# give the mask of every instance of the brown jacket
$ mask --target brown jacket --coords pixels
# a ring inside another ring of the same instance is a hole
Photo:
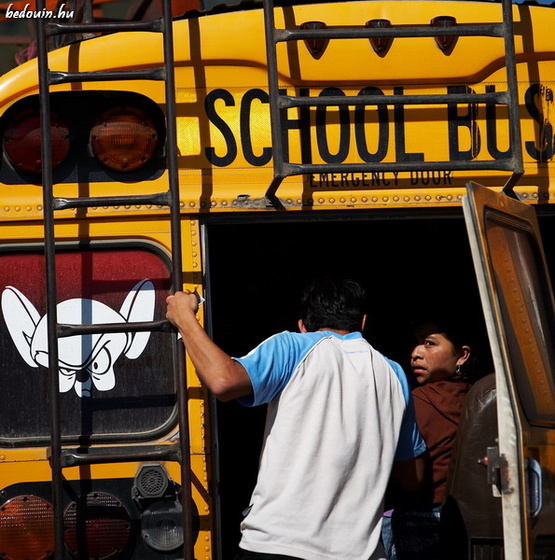
[[[457,380],[449,380],[426,384],[416,388],[412,391],[415,407],[417,424],[426,443],[429,459],[429,464],[423,489],[418,494],[417,505],[426,505],[439,504],[443,501],[449,462],[452,455],[455,436],[459,424],[463,402],[470,388],[468,382]]]

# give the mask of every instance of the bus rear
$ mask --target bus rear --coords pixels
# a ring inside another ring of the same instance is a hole
[[[241,355],[276,331],[295,328],[298,291],[314,275],[338,273],[359,278],[371,295],[370,319],[365,334],[380,351],[406,365],[408,332],[412,320],[449,310],[470,333],[480,361],[475,377],[493,372],[489,338],[461,205],[469,180],[534,207],[545,239],[553,233],[553,130],[550,122],[555,66],[551,37],[555,16],[552,6],[490,2],[380,1],[178,6],[154,2],[127,7],[122,21],[93,21],[100,3],[77,5],[74,19],[42,17],[38,6],[12,6],[23,17],[34,7],[38,55],[0,77],[0,129],[2,133],[0,241],[2,377],[6,388],[0,437],[0,554],[12,559],[126,558],[229,558],[235,553],[242,511],[248,507],[261,446],[264,410],[245,411],[235,403],[216,404],[200,383],[165,318],[165,297],[185,287],[205,298],[199,317],[215,341],[232,355]],[[532,427],[544,476],[542,511],[532,518],[525,506],[529,489],[483,467],[481,491],[520,497],[502,508],[500,496],[494,498],[491,515],[501,520],[488,534],[485,526],[466,530],[471,558],[527,558],[553,553],[551,483],[554,425],[549,413]],[[516,457],[515,476],[528,480],[523,439],[515,436],[511,453],[499,442],[500,456]],[[547,381],[545,399],[555,396],[552,379]],[[555,254],[546,244],[547,264],[554,264]]]

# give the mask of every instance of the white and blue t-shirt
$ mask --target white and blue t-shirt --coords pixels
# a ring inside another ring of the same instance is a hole
[[[421,454],[426,449],[416,424],[409,386],[401,367],[382,356],[357,332],[341,336],[328,330],[309,333],[284,332],[269,338],[243,358],[234,358],[244,366],[252,382],[253,394],[239,401],[250,406],[269,403],[268,412],[258,478],[251,502],[252,508],[242,524],[241,548],[255,552],[286,555],[311,560],[374,560],[383,557],[379,542],[384,495],[394,460],[406,460]]]

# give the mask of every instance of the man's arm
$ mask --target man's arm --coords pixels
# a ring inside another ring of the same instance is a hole
[[[219,400],[226,401],[241,397],[253,393],[252,385],[249,377],[243,366],[220,349],[208,336],[196,318],[196,314],[198,310],[198,300],[196,295],[190,292],[177,292],[176,294],[168,296],[166,318],[178,328],[187,352],[193,363],[200,378],[209,389]]]

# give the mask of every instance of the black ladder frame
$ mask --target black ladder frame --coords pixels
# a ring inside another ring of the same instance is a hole
[[[119,451],[112,449],[99,453],[86,453],[62,448],[58,368],[58,339],[78,334],[153,331],[176,333],[167,320],[128,324],[80,325],[62,325],[57,322],[56,253],[54,225],[54,212],[61,209],[130,204],[150,204],[168,206],[170,210],[172,259],[172,292],[182,289],[183,282],[178,167],[173,39],[171,0],[163,0],[163,18],[150,22],[123,22],[53,23],[42,20],[36,21],[41,123],[41,140],[42,174],[48,332],[50,393],[50,442],[49,457],[52,473],[52,497],[54,516],[55,546],[54,560],[63,560],[65,552],[63,519],[64,489],[63,469],[71,466],[104,463],[148,461],[179,461],[181,469],[181,498],[183,513],[183,560],[194,560],[193,521],[187,388],[186,378],[178,364],[174,369],[179,428],[179,443],[161,446],[138,446],[132,449]],[[105,81],[147,79],[165,80],[166,120],[166,158],[169,181],[169,191],[147,195],[74,198],[66,199],[54,197],[51,161],[50,114],[50,85],[79,81]],[[49,70],[47,41],[50,36],[81,32],[111,32],[116,31],[147,31],[163,33],[164,66],[148,70],[139,70],[104,72],[53,72]],[[178,345],[178,359],[184,364],[182,345]],[[92,0],[85,0],[85,11],[91,12]],[[45,8],[45,0],[37,0],[37,10]]]
[[[503,189],[506,194],[515,197],[514,186],[523,173],[522,152],[512,8],[511,0],[502,0],[502,23],[458,24],[452,27],[408,26],[384,28],[372,28],[360,26],[331,27],[327,29],[302,29],[298,27],[281,29],[275,27],[274,0],[263,0],[267,58],[274,173],[274,177],[266,192],[266,197],[271,205],[281,206],[275,194],[285,177],[314,173],[356,172],[462,170],[498,170],[512,172]],[[504,38],[507,77],[507,91],[479,94],[366,95],[350,96],[303,97],[283,95],[279,92],[278,77],[277,43],[281,42],[320,39],[332,39],[422,37],[434,37],[439,36],[487,36]],[[283,124],[282,115],[285,109],[296,107],[378,105],[391,105],[395,106],[463,103],[479,103],[505,104],[508,108],[510,148],[509,156],[491,161],[449,161],[386,163],[375,162],[351,164],[345,163],[306,164],[286,162],[282,144]]]

